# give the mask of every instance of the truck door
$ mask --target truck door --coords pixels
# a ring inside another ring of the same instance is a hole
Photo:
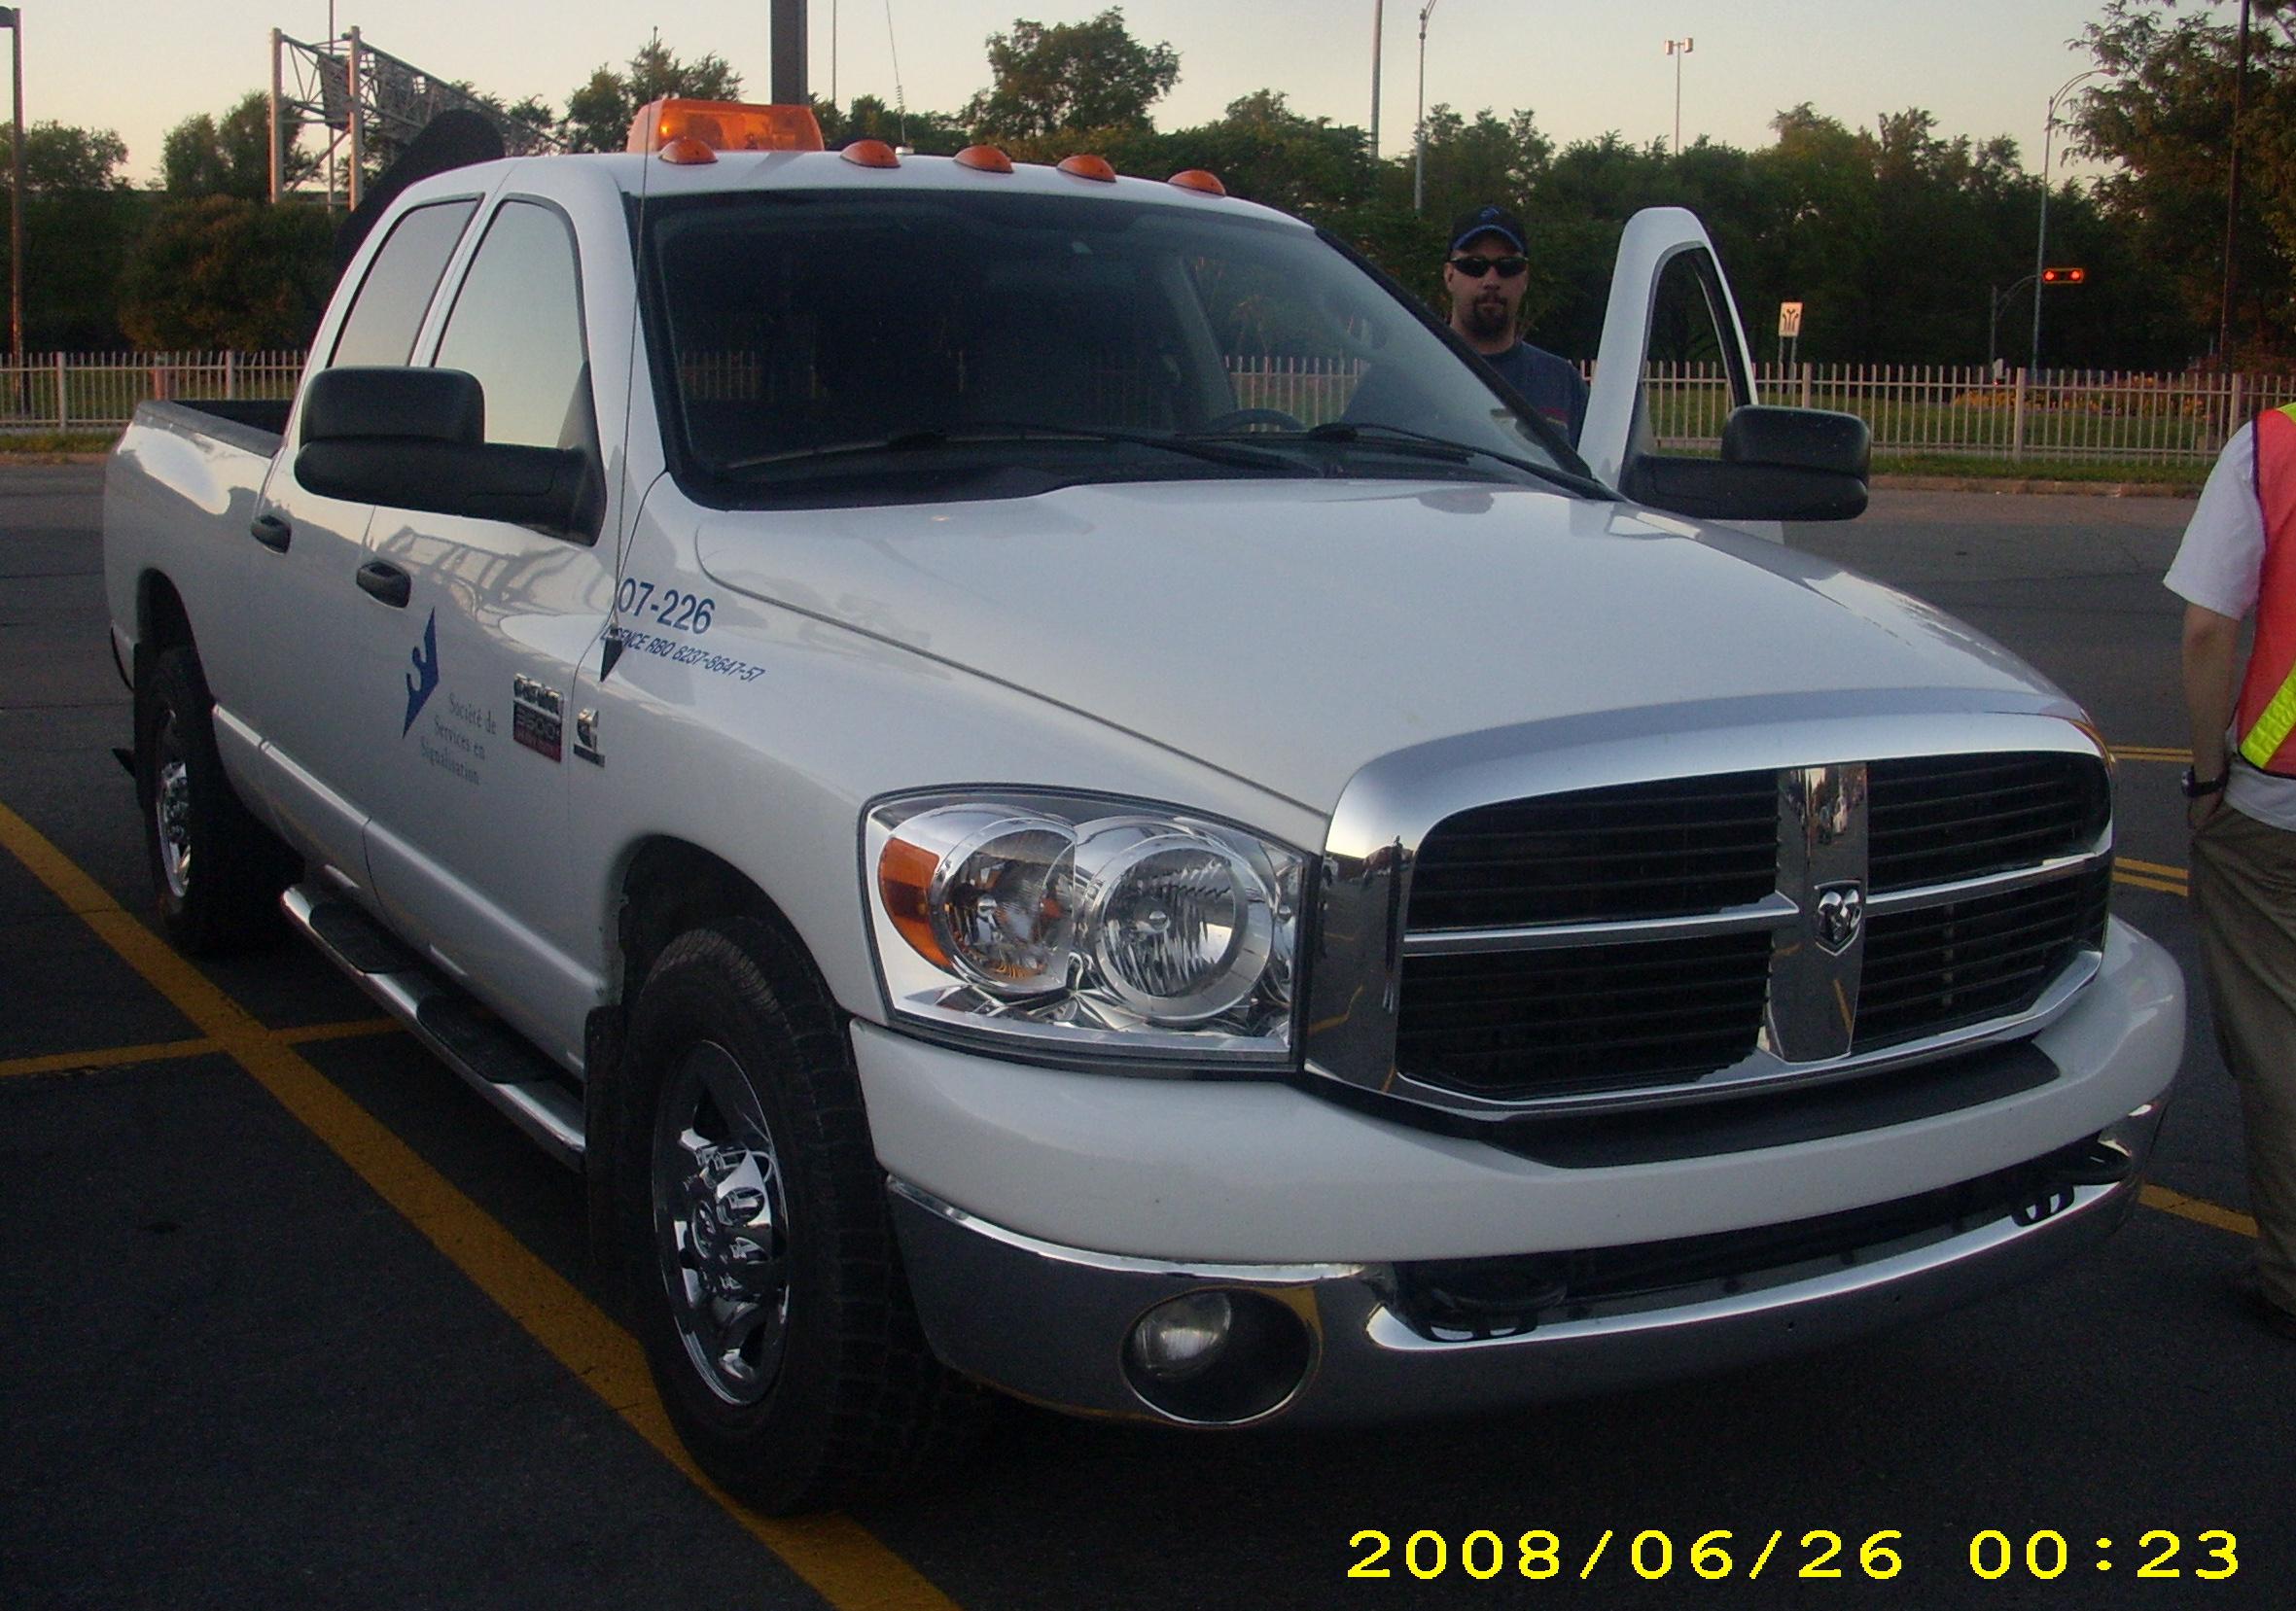
[[[504,1015],[541,1038],[553,1024],[579,1023],[589,1000],[581,971],[563,963],[567,768],[575,762],[574,668],[602,632],[614,587],[612,543],[494,520],[382,508],[368,532],[368,562],[405,578],[401,658],[420,671],[407,689],[403,729],[395,713],[368,826],[368,853],[378,893],[394,925],[455,973],[484,980]],[[583,447],[599,465],[575,229],[554,204],[513,196],[495,206],[445,314],[431,362],[474,374],[482,386],[488,442]]]
[[[358,586],[372,506],[319,496],[300,486],[294,473],[296,418],[290,418],[288,437],[270,470],[247,543],[270,548],[264,619],[252,618],[252,598],[241,601],[241,628],[228,651],[245,664],[230,683],[242,691],[239,710],[223,712],[226,722],[240,718],[258,740],[287,829],[358,887],[369,885],[362,831],[372,782],[367,758],[399,731],[390,694],[410,663],[398,636],[380,617],[392,614]],[[400,216],[370,263],[323,358],[315,355],[310,372],[341,366],[406,366],[447,263],[477,205],[476,196],[413,207]]]
[[[1751,355],[1726,277],[1710,238],[1696,216],[1682,208],[1652,208],[1634,215],[1622,235],[1579,450],[1598,478],[1633,496],[1637,461],[1718,435],[1729,410],[1757,403]],[[1731,523],[1755,534],[1778,540],[1783,529],[1772,523]]]

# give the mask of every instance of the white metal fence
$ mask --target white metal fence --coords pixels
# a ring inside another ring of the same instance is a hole
[[[211,400],[282,400],[291,398],[304,360],[300,351],[187,354],[122,353],[28,355],[23,367],[0,363],[0,431],[106,431],[124,426],[140,402],[158,399]]]
[[[1850,411],[1868,420],[1877,452],[1900,457],[1991,458],[2039,462],[2089,460],[2208,462],[2231,430],[2261,408],[2296,402],[2296,375],[2127,373],[2102,371],[1993,372],[1982,368],[1803,365],[1762,367],[1757,380],[1763,401]],[[18,368],[0,364],[0,431],[103,431],[124,426],[137,403],[155,398],[279,400],[291,397],[303,361],[300,352],[43,355]],[[1231,356],[1226,362],[1240,407],[1277,408],[1311,425],[1338,418],[1368,367],[1360,361]],[[1648,404],[1652,430],[1669,449],[1711,450],[1718,443],[1728,393],[1717,364],[1649,365]]]

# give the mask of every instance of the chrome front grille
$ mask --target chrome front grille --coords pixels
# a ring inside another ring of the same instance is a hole
[[[1627,945],[1408,958],[1395,1061],[1406,1070],[1437,1070],[1444,1085],[1496,1100],[1661,1086],[1698,1077],[1752,1054],[1759,1038],[1773,943],[1767,931],[1748,932]]]
[[[2094,970],[2102,946],[2109,877],[2109,780],[2096,753],[2062,750],[1992,751],[1806,767],[1789,765],[1565,790],[1457,809],[1429,825],[1390,890],[1387,1092],[1473,1114],[1692,1098],[1747,1084],[1826,1076],[1958,1045],[2046,1017]],[[1374,1041],[1310,1028],[1311,1068],[1335,1073],[1344,1058],[1365,1068]],[[1371,916],[1339,889],[1325,913]]]
[[[2076,854],[2094,845],[2110,823],[2110,790],[2105,769],[2092,758],[2061,753],[1958,755],[1877,761],[1870,764],[1870,890],[1876,893],[1970,879]]]
[[[1576,791],[1476,808],[1448,819],[1422,847],[1413,873],[1409,925],[1414,931],[1549,923],[1620,921],[1699,913],[1758,900],[1776,886],[1777,787],[1775,773],[1762,771]]]
[[[1873,919],[1868,931],[1853,1049],[1862,1053],[2028,1010],[2083,950],[2101,949],[2107,912],[2110,866],[2100,864],[2073,875],[2000,893],[1885,913]]]

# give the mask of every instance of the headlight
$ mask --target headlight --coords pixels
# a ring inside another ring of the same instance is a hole
[[[987,797],[919,796],[880,805],[865,821],[864,852],[881,971],[896,1014],[958,1029],[1098,1051],[1187,1058],[1289,1059],[1298,919],[1306,858],[1236,827],[1164,807],[1012,790]]]

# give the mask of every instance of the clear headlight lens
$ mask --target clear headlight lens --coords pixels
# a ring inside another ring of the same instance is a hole
[[[993,798],[935,796],[892,802],[871,813],[865,832],[880,963],[897,1013],[980,1032],[1060,1041],[1118,1053],[1278,1057],[1289,1054],[1294,957],[1305,858],[1229,825],[1161,807],[1015,792]]]

